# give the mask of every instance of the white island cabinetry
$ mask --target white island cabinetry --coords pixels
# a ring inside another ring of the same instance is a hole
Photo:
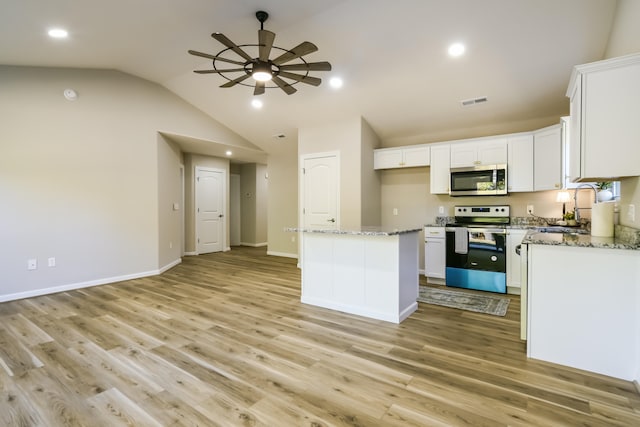
[[[548,236],[547,239],[558,238],[557,245],[528,244],[528,315],[527,352],[529,357],[586,370],[626,380],[634,380],[640,369],[640,250],[629,250],[568,246],[561,246],[561,239],[589,239],[589,236]],[[591,238],[597,241],[614,238]]]
[[[289,230],[303,232],[302,271],[302,290],[301,301],[304,303],[395,323],[399,323],[416,310],[417,306],[419,266],[418,262],[419,228],[415,229],[386,231],[378,229],[369,228],[360,230]]]

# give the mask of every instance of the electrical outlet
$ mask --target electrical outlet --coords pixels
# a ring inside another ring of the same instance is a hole
[[[439,214],[443,215],[445,212],[444,206],[439,206],[438,210]]]
[[[628,206],[627,215],[629,220],[633,222],[635,222],[635,205],[633,204],[629,204]]]
[[[295,236],[291,236],[291,242],[295,242],[295,238],[296,240]]]
[[[396,216],[398,215],[398,210],[397,208],[393,208],[393,215]]]
[[[36,270],[37,268],[37,259],[30,259],[28,260],[28,264],[27,266],[28,270]]]
[[[534,213],[534,205],[527,205],[527,214],[533,215]]]

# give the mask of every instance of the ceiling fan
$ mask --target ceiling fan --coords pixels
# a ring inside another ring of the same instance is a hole
[[[189,50],[190,54],[212,60],[213,69],[207,70],[197,70],[193,72],[201,74],[217,73],[229,81],[219,87],[225,88],[232,87],[238,84],[245,86],[254,87],[254,95],[260,95],[264,93],[266,88],[281,88],[288,96],[296,92],[295,84],[302,83],[319,86],[322,79],[308,75],[312,71],[331,71],[331,64],[325,61],[319,62],[308,62],[302,57],[319,50],[314,44],[307,41],[303,42],[289,50],[274,46],[275,33],[263,29],[264,23],[269,16],[267,12],[257,11],[256,17],[260,23],[260,29],[258,33],[258,44],[247,44],[237,45],[224,35],[216,32],[211,35],[215,40],[227,47],[215,55]],[[252,58],[243,48],[248,47],[258,47],[258,57]],[[280,55],[270,60],[270,56],[273,50],[280,51]],[[254,80],[255,84],[242,83],[250,77]],[[229,68],[228,64],[233,64],[241,67]],[[276,86],[266,86],[269,81],[273,82]],[[237,55],[241,60],[231,57],[231,53]],[[242,73],[239,77],[234,76],[233,73]],[[295,60],[300,60],[295,63],[289,63]],[[291,73],[296,70],[302,73]],[[233,76],[228,78],[227,74]]]

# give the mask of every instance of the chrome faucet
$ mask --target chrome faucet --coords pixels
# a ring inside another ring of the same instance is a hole
[[[585,187],[590,188],[593,190],[594,194],[594,204],[598,203],[597,202],[597,191],[594,185],[592,184],[584,183],[576,187],[574,195],[574,201],[575,219],[578,223],[580,219],[580,209],[590,209],[588,208],[578,208],[577,202],[577,198],[578,192],[581,188]]]

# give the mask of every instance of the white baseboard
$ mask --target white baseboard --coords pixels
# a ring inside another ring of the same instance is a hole
[[[252,243],[240,242],[241,247],[242,246],[257,247],[263,247],[268,245],[268,243],[267,242],[257,243]]]
[[[291,258],[297,259],[298,258],[298,254],[280,252],[274,251],[267,251],[267,255],[277,256]]]
[[[517,295],[521,295],[521,288],[519,287],[515,287],[507,286],[507,294]]]
[[[185,251],[184,256],[196,256],[199,254],[196,252],[186,252]]]
[[[638,380],[634,380],[633,382],[638,393],[640,394],[640,382]]]
[[[174,267],[182,262],[182,260],[183,259],[179,258],[162,267],[158,270],[158,274],[161,274]]]
[[[51,294],[101,285],[152,276],[160,274],[177,265],[183,261],[180,258],[158,269],[149,271],[105,278],[47,288],[43,288],[30,291],[16,293],[3,295],[0,295],[0,302],[5,302]]]

